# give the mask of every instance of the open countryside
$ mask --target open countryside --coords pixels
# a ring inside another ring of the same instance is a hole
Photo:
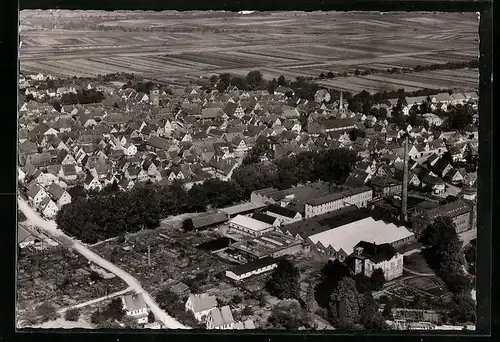
[[[439,13],[427,14],[429,20],[421,21],[422,13],[345,13],[327,12],[254,13],[246,15],[228,12],[201,13],[197,12],[180,13],[170,12],[141,13],[131,12],[89,14],[79,18],[79,11],[22,11],[21,16],[21,71],[49,73],[59,77],[89,77],[122,72],[133,73],[152,80],[187,85],[191,79],[214,74],[227,73],[243,76],[250,70],[258,68],[266,79],[277,78],[281,75],[292,79],[298,76],[316,78],[329,72],[342,75],[332,80],[321,80],[321,85],[351,92],[394,90],[402,88],[409,91],[420,89],[477,88],[479,74],[477,68],[446,71],[413,72],[408,74],[377,74],[365,76],[354,76],[355,70],[373,70],[381,72],[394,68],[408,68],[453,62],[467,62],[478,57],[479,36],[476,14]],[[56,29],[47,30],[43,27],[52,23]],[[344,73],[353,75],[344,77]]]

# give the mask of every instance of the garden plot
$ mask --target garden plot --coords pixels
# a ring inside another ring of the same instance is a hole
[[[58,309],[84,302],[123,290],[128,286],[119,278],[104,279],[91,269],[86,259],[72,251],[62,248],[60,249],[50,250],[43,254],[34,255],[23,252],[18,260],[17,299],[16,305],[18,314],[21,320],[26,311],[44,302],[49,302],[55,305]]]
[[[97,253],[130,273],[139,280],[146,290],[155,291],[167,281],[182,281],[193,289],[204,285],[217,274],[220,274],[233,265],[212,254],[198,250],[196,246],[217,237],[209,232],[199,233],[185,233],[171,229],[160,229],[153,231],[147,231],[127,237],[127,241],[121,244],[114,241],[103,243],[93,248]],[[152,264],[148,265],[148,248]]]

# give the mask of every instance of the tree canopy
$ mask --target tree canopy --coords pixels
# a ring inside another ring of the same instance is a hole
[[[289,302],[282,302],[278,304],[272,309],[271,314],[268,319],[268,325],[273,328],[280,329],[292,330],[296,330],[302,327],[307,328],[311,328],[313,323],[312,322],[312,318],[309,313],[302,309],[298,302],[294,301]]]
[[[458,293],[464,290],[470,289],[470,281],[463,271],[464,255],[462,249],[462,244],[456,231],[456,227],[450,217],[437,217],[432,224],[425,229],[422,236],[422,241],[427,247],[424,254],[429,264],[443,280],[447,285],[450,291],[454,293]]]
[[[354,280],[348,277],[346,277],[339,281],[330,298],[330,310],[334,325],[341,329],[351,329],[360,319],[360,296],[356,289],[356,284]]]
[[[277,297],[281,299],[299,299],[300,288],[299,281],[300,276],[299,271],[296,266],[291,263],[288,259],[282,259],[278,262],[278,266],[274,270],[270,279],[266,284],[266,288],[270,294]]]

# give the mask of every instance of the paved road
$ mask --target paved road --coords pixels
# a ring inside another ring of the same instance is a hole
[[[127,283],[129,287],[137,293],[141,293],[146,303],[157,319],[164,323],[167,329],[190,329],[174,319],[161,309],[151,296],[142,288],[138,280],[129,274],[90,250],[77,241],[64,234],[61,230],[58,230],[55,222],[46,220],[40,217],[38,213],[30,207],[26,201],[18,197],[19,208],[30,222],[40,228],[58,241],[65,241],[65,245],[72,248],[89,260],[119,277]]]
[[[119,296],[131,291],[131,290],[130,286],[124,290],[112,293],[107,296],[105,296],[91,300],[71,306],[63,308],[57,311],[61,314],[65,312],[70,309],[80,308],[95,304],[105,300]]]

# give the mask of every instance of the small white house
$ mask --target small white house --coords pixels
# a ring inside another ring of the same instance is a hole
[[[208,314],[213,308],[217,307],[217,301],[215,296],[211,296],[206,293],[200,294],[191,294],[187,300],[185,304],[185,311],[191,311],[194,315],[197,320],[201,322]]]
[[[226,330],[233,329],[235,321],[232,314],[231,310],[229,306],[225,306],[221,308],[214,308],[210,310],[207,316],[206,321],[206,328],[209,329]]]
[[[148,309],[142,294],[130,294],[132,295],[123,296],[122,301],[124,309],[127,315],[137,320],[138,323],[141,324],[147,323],[148,319]]]

